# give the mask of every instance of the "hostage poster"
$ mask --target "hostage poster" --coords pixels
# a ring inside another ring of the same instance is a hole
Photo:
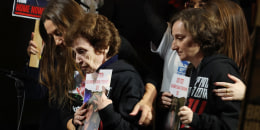
[[[38,19],[40,18],[43,11],[48,2],[48,0],[14,0],[12,15],[12,16],[16,16],[25,18],[34,19]]]

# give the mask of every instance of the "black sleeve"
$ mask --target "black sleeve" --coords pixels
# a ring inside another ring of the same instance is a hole
[[[152,3],[148,0],[146,0],[144,6],[144,10],[146,21],[147,30],[147,34],[149,38],[149,40],[158,47],[166,30],[168,26],[166,21],[160,16],[159,15],[156,11],[156,10],[152,5]]]
[[[39,99],[48,98],[48,91],[47,87],[43,86],[39,83],[39,68],[35,68],[27,66],[26,66],[24,70],[25,70],[26,75],[32,79],[30,80],[26,80],[24,83],[26,95],[27,100],[28,99]]]
[[[131,44],[125,37],[121,36],[120,35],[121,41],[121,45],[119,49],[118,58],[123,60],[132,65],[137,70],[141,77],[144,83],[144,84],[149,83],[154,84],[152,85],[156,86],[157,91],[161,91],[160,90],[161,84],[160,86],[161,80],[162,78],[160,74],[155,73],[155,70],[151,69],[150,65],[146,65],[146,64],[141,58],[138,54],[137,52]],[[158,71],[162,72],[162,67],[158,67],[156,72]],[[159,57],[158,55],[151,53],[153,55]],[[163,63],[162,61],[161,63]]]
[[[147,80],[147,79],[149,72],[145,66],[144,62],[142,61],[138,55],[138,54],[131,44],[126,38],[121,35],[120,34],[121,41],[121,45],[119,49],[118,58],[123,60],[132,65],[138,72],[141,76],[144,82],[144,83],[151,82]]]
[[[104,128],[108,129],[119,130],[133,130],[138,129],[139,125],[138,124],[139,116],[130,116],[129,114],[133,109],[137,102],[142,98],[144,91],[144,86],[140,78],[135,78],[140,76],[137,75],[132,73],[121,73],[121,75],[119,76],[113,76],[111,82],[111,86],[113,86],[111,92],[109,96],[112,100],[114,102],[103,109],[99,111],[99,114],[104,126]],[[113,80],[118,80],[114,83]]]
[[[211,81],[209,81],[208,100],[207,104],[208,102],[209,111],[204,112],[204,113],[199,115],[196,113],[193,114],[193,120],[191,124],[190,125],[195,128],[199,129],[210,130],[237,130],[239,121],[239,116],[241,104],[241,101],[222,101],[220,97],[216,96],[214,92],[212,92],[213,89],[218,87],[213,85],[214,82],[232,82],[227,76],[228,73],[240,78],[239,73],[237,67],[232,66],[229,64],[222,64],[216,63],[214,68],[208,73],[212,73]]]
[[[65,107],[60,109],[60,117],[63,128],[67,128],[67,125],[68,121],[74,117],[74,111],[70,108],[68,107],[70,106],[65,106]]]

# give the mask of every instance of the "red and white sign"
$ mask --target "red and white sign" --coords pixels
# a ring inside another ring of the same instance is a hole
[[[110,85],[112,73],[112,70],[110,69],[100,69],[99,73],[96,73],[86,74],[85,88],[92,91],[93,92],[102,92],[102,87],[104,87],[108,90],[110,89]]]
[[[170,92],[171,93],[172,93],[174,97],[178,97],[179,98],[183,97],[187,98],[188,89],[189,87],[190,77],[185,76],[177,74],[174,74],[172,79],[170,89],[169,88]]]
[[[48,2],[46,1],[48,0],[14,0],[12,15],[12,16],[16,16],[25,18],[34,19],[38,19],[40,18],[43,11]]]

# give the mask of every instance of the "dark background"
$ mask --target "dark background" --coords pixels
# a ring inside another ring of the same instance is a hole
[[[27,52],[26,51],[28,43],[31,37],[31,33],[34,29],[35,20],[18,17],[12,16],[13,0],[3,0],[1,3],[0,13],[1,19],[0,21],[2,26],[0,30],[1,38],[1,44],[0,57],[1,61],[0,66],[0,70],[2,70],[22,72],[25,65],[28,60]],[[15,86],[15,81],[6,76],[2,73],[0,73],[0,81],[1,85],[0,96],[0,104],[1,102],[0,111],[0,129],[14,130],[17,129],[18,102],[17,97],[17,92]],[[37,129],[37,126],[39,119],[41,107],[41,102],[38,100],[26,100],[24,105],[23,116],[21,124],[21,129],[28,130],[33,129]],[[253,73],[252,82],[259,80],[260,76],[259,73]],[[259,68],[259,60],[254,60],[256,61],[254,67],[258,68]],[[249,93],[254,92],[259,95],[259,91],[254,91],[252,88]],[[259,39],[259,31],[258,31],[256,39]],[[256,59],[260,57],[256,52]],[[252,84],[252,86],[259,86],[259,84]],[[251,14],[245,11],[247,16]],[[259,44],[259,40],[256,40],[256,44]],[[259,90],[259,87],[256,87],[255,90]],[[250,20],[247,22],[251,22]],[[257,52],[258,50],[254,50]],[[254,68],[252,70],[254,72]],[[252,29],[249,30],[252,31]]]
[[[22,72],[25,65],[28,59],[26,50],[29,41],[31,37],[31,33],[34,29],[35,20],[12,16],[13,2],[15,0],[5,0],[1,2],[0,14],[1,18],[0,22],[2,26],[0,30],[1,37],[1,41],[0,60],[1,58],[0,66],[0,70],[4,69],[5,70],[11,70],[19,72]],[[14,80],[7,77],[2,73],[0,73],[0,84],[1,88],[0,93],[0,101],[1,105],[0,112],[0,129],[14,130],[17,129],[17,121],[18,109],[17,94]],[[26,100],[24,110],[22,122],[22,128],[27,130],[31,129],[35,129],[38,122],[39,116],[39,110],[41,106],[40,102],[33,100]]]

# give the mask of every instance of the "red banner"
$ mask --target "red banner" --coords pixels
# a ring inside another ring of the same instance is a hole
[[[47,0],[14,0],[14,2],[12,14],[14,16],[22,17],[32,19],[38,19],[40,18],[42,13],[44,9],[47,4]]]

